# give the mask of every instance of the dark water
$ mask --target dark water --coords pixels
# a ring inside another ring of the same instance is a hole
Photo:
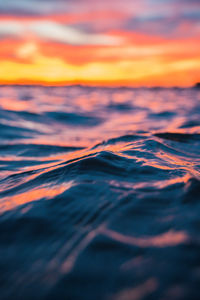
[[[113,89],[73,87],[0,87],[0,213],[0,299],[94,300],[187,299],[200,299],[200,105],[200,91],[196,89]]]

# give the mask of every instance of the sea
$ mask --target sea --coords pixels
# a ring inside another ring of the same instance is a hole
[[[200,300],[200,88],[158,88],[104,87],[71,86],[49,87],[39,86],[0,86],[0,300],[179,300]]]

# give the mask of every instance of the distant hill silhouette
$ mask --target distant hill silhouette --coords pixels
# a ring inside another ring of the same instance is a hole
[[[200,89],[200,82],[197,82],[194,86],[194,88],[196,88]]]

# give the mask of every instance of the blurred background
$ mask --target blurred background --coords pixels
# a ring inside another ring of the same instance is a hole
[[[192,86],[200,79],[200,0],[103,0],[99,1],[91,0],[8,0],[0,2],[0,84],[34,84],[59,85],[75,83],[83,83],[95,85],[170,86]]]

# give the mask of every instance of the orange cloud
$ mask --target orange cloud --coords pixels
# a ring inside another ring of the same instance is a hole
[[[90,45],[84,42],[83,45],[77,46],[41,38],[35,34],[27,34],[18,38],[7,37],[0,40],[0,83],[62,84],[73,83],[101,84],[106,85],[113,84],[142,86],[140,85],[155,86],[153,85],[171,86],[176,85],[185,86],[189,86],[200,80],[200,41],[199,36],[189,38],[175,39],[171,39],[158,36],[143,34],[136,32],[119,31],[105,32],[107,38],[115,38],[123,42],[116,45]]]

